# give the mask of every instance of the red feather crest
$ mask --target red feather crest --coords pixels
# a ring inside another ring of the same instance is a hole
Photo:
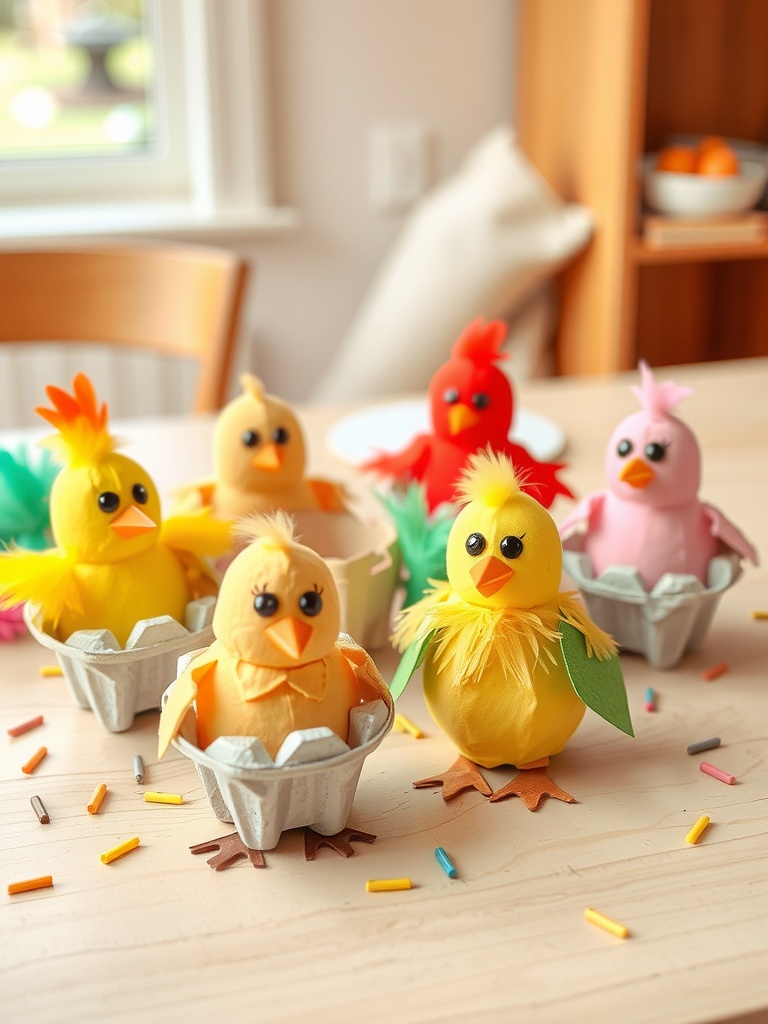
[[[453,346],[451,355],[458,358],[465,357],[470,359],[476,363],[490,363],[508,358],[506,354],[500,351],[507,333],[507,326],[505,322],[497,320],[491,321],[486,321],[481,318],[476,318],[467,326]]]

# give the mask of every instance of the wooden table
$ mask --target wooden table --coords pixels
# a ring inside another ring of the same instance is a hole
[[[401,708],[428,733],[422,741],[394,731],[365,763],[350,823],[379,837],[346,860],[327,848],[306,863],[300,832],[286,833],[263,871],[244,862],[218,873],[187,848],[233,830],[213,817],[192,764],[173,750],[160,764],[155,756],[157,712],[144,713],[128,733],[110,735],[71,701],[64,681],[38,674],[50,656],[29,637],[0,649],[2,848],[0,1015],[7,1022],[270,1021],[381,1021],[668,1022],[768,1019],[768,772],[768,623],[752,619],[751,610],[768,608],[767,570],[750,568],[724,597],[704,646],[672,672],[654,672],[637,656],[622,657],[637,737],[631,741],[589,712],[566,750],[553,764],[553,776],[579,800],[570,806],[549,799],[533,814],[516,798],[495,804],[472,792],[445,804],[438,790],[412,790],[411,783],[448,765],[455,751],[429,720],[417,684],[407,690]],[[768,360],[679,368],[668,375],[697,389],[680,412],[697,433],[704,452],[703,496],[726,512],[766,555],[768,543]],[[602,486],[603,446],[616,422],[637,407],[627,388],[635,374],[613,380],[555,380],[525,386],[521,404],[556,420],[568,434],[569,479],[581,494]],[[126,450],[142,459],[164,490],[208,469],[210,422],[126,424],[135,442]],[[322,451],[332,411],[305,410],[313,468],[352,475]],[[708,757],[739,780],[731,787],[701,773],[687,744],[719,734],[724,745]],[[583,921],[588,905],[630,927],[631,937],[623,941]],[[55,887],[8,897],[7,882],[52,873]],[[366,879],[411,876],[412,891],[367,894]],[[98,855],[132,835],[141,836],[141,848],[107,867]],[[184,794],[184,806],[145,805],[141,794],[147,788]],[[6,738],[5,729],[42,712],[45,726],[16,739]],[[32,776],[22,775],[20,765],[43,742],[51,752]],[[432,852],[438,845],[446,848],[459,869],[456,881],[443,874]],[[98,816],[85,812],[92,790],[102,780],[110,790]],[[702,813],[713,819],[700,843],[687,846],[685,835]],[[33,793],[43,798],[52,822],[40,825],[29,804]],[[140,752],[147,766],[145,787],[133,781],[132,756]],[[702,670],[724,660],[731,669],[714,682],[702,681]],[[659,694],[656,714],[643,711],[644,689],[651,684]],[[392,651],[375,652],[385,679],[396,663]],[[509,770],[490,773],[495,789],[510,777]],[[571,507],[566,502],[552,510],[558,519]]]

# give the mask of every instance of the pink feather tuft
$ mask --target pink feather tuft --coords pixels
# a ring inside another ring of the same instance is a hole
[[[678,403],[693,393],[691,388],[677,385],[670,381],[656,384],[652,370],[644,360],[640,360],[641,383],[640,387],[631,386],[630,390],[635,394],[644,410],[653,415],[667,416]]]

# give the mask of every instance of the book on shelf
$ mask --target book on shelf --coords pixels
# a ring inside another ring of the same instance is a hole
[[[760,243],[768,237],[768,211],[751,211],[741,215],[712,217],[677,217],[649,214],[643,219],[643,240],[650,248],[669,248],[679,246],[746,244]]]

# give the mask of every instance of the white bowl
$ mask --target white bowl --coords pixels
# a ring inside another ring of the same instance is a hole
[[[768,167],[765,163],[752,160],[743,160],[739,175],[721,177],[655,170],[657,154],[651,154],[644,159],[644,197],[648,206],[658,212],[675,216],[713,216],[740,213],[754,208],[763,193],[768,176]]]

